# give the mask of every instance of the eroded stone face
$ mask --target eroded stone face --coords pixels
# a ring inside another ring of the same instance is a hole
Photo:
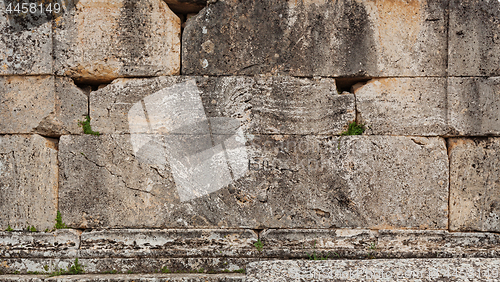
[[[20,230],[32,226],[39,230],[51,229],[54,225],[56,216],[58,193],[57,140],[48,139],[37,135],[5,135],[0,137],[0,230],[5,230],[9,225],[14,229]]]
[[[491,77],[487,78],[479,77],[450,77],[448,80],[448,115],[450,127],[452,128],[452,134],[464,136],[477,136],[500,135],[500,77]]]
[[[387,0],[381,1],[273,1],[269,0],[251,1],[223,0],[210,5],[193,20],[189,21],[184,31],[182,72],[187,75],[272,74],[283,73],[299,76],[437,76],[446,74],[446,51],[447,1],[411,1],[407,2]]]
[[[451,76],[500,76],[500,1],[464,0],[452,0],[450,4],[449,50],[449,71]]]
[[[444,135],[448,133],[447,118],[447,105],[446,78],[389,78],[385,79],[374,79],[354,90],[356,98],[356,105],[360,122],[366,125],[366,134],[385,135],[408,135],[429,136]]]
[[[103,227],[239,227],[255,228],[272,227],[278,228],[349,227],[370,227],[447,228],[448,165],[444,141],[439,138],[421,138],[369,136],[342,137],[340,144],[338,138],[285,135],[255,135],[252,140],[246,135],[244,144],[238,143],[230,137],[213,136],[214,143],[196,143],[205,136],[181,134],[148,141],[137,151],[131,143],[131,135],[65,136],[61,138],[59,160],[61,164],[60,183],[60,208],[67,223],[74,227],[86,228]],[[171,152],[171,139],[186,145]]]
[[[500,185],[498,181],[500,174],[500,138],[475,139],[463,138],[454,138],[449,141],[451,182],[450,183],[450,229],[454,231],[491,231],[498,232],[500,229],[500,223],[499,219],[500,215]]]
[[[81,82],[109,82],[118,77],[171,75],[179,73],[180,65],[180,20],[168,7],[166,3],[160,0],[135,1],[129,0],[97,1],[84,0],[67,5],[76,5],[75,9],[68,8],[69,12],[55,21],[56,27],[54,33],[55,70],[58,75],[69,76]]]

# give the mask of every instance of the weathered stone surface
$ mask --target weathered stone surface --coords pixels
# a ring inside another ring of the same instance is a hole
[[[500,2],[496,1],[466,0],[451,0],[450,5],[449,47],[449,74],[452,76],[496,76],[500,75],[500,13]]]
[[[358,118],[360,122],[365,124],[366,128],[365,134],[370,134],[381,135],[385,134],[392,135],[407,135],[430,136],[444,135],[448,133],[447,118],[447,103],[446,78],[387,78],[383,79],[374,79],[354,90],[356,98],[356,108],[358,112]]]
[[[81,82],[108,82],[118,77],[171,75],[179,73],[180,65],[180,20],[168,7],[166,3],[160,0],[135,1],[127,0],[100,1],[80,0],[76,4],[69,0],[69,6],[76,5],[76,9],[65,8],[70,11],[55,21],[56,27],[54,35],[55,69],[57,75],[69,76]]]
[[[207,0],[164,0],[172,10],[173,11],[177,13],[187,14],[190,13],[196,13],[205,7],[207,3]]]
[[[476,136],[495,135],[500,135],[500,77],[492,77],[488,78],[476,77],[450,77],[448,80],[448,110],[449,124],[454,135]]]
[[[58,230],[51,233],[45,232],[0,232],[0,258],[36,258],[40,257],[53,258],[73,258],[78,256],[77,252],[80,242],[80,232],[76,230]]]
[[[194,77],[184,76],[182,77],[163,77],[151,79],[118,79],[106,87],[91,93],[90,100],[92,128],[101,133],[142,133],[162,131],[192,134],[209,133],[207,117],[211,118],[211,132],[218,134],[229,133],[221,127],[232,127],[232,123],[240,124],[246,133],[257,134],[340,134],[355,117],[353,94],[338,95],[334,79],[306,79],[287,77]],[[221,124],[217,118],[227,118],[229,125]],[[200,131],[201,126],[207,126],[207,131]],[[148,117],[152,128],[146,126]]]
[[[0,276],[0,281],[3,282],[42,282],[44,281],[43,276],[37,275],[4,275]]]
[[[500,138],[474,139],[465,139],[455,138],[449,140],[450,168],[450,229],[456,231],[492,231],[496,232],[500,231],[500,185],[499,181],[500,177]]]
[[[200,135],[179,135],[152,140],[145,133],[144,148],[134,151],[130,135],[82,136],[62,136],[60,143],[60,209],[66,222],[73,227],[85,228],[94,227],[176,227],[263,228],[362,227],[381,228],[386,226],[416,228],[447,228],[448,164],[444,140],[440,138],[421,138],[370,136],[351,136],[340,139],[325,137],[276,135],[267,136],[257,135],[249,139],[237,134],[236,139],[223,135],[214,137],[215,144],[199,142]],[[186,146],[172,147],[172,142],[177,142]],[[179,149],[171,152],[171,148]]]
[[[58,183],[57,140],[47,139],[37,135],[0,136],[0,230],[5,230],[9,225],[15,230],[25,229],[29,226],[33,226],[40,231],[53,227],[56,216]]]
[[[109,230],[85,232],[82,235],[82,239],[80,249],[80,257],[242,257],[257,256],[258,251],[253,245],[258,239],[257,234],[251,230],[235,229],[218,230],[216,229],[188,229],[149,230],[139,229],[132,230]]]
[[[212,75],[278,73],[285,73],[297,76],[441,76],[446,74],[447,58],[447,1],[412,1],[408,2],[387,0],[377,1],[325,1],[276,1],[270,0],[254,1],[220,0],[201,11],[195,19],[188,21],[183,36],[182,74],[191,75]]]
[[[64,134],[77,134],[83,131],[78,125],[78,120],[83,120],[83,118],[88,112],[88,97],[68,78],[55,78],[51,76],[7,76],[5,77],[0,77],[0,116],[3,121],[0,125],[0,133],[6,134],[17,133],[37,133],[47,136],[55,137]]]
[[[6,4],[14,1],[0,0],[0,75],[37,75],[52,74],[53,59],[52,52],[52,26],[50,20],[41,21],[39,25],[34,25],[28,21],[20,22],[12,19],[13,14],[8,14],[6,10]]]
[[[49,282],[123,282],[134,282],[138,281],[145,282],[245,282],[245,274],[122,274],[120,275],[86,275],[70,276],[47,278],[42,281]]]
[[[424,282],[437,281],[494,281],[499,279],[500,259],[484,259],[476,258],[460,259],[410,259],[388,260],[384,259],[378,260],[340,260],[318,261],[305,260],[287,261],[262,261],[249,264],[247,271],[247,277],[246,281],[251,282],[257,281],[261,282],[268,281],[346,281],[420,281]]]

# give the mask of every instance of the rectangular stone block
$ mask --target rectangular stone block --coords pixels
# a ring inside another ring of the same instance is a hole
[[[55,223],[58,195],[58,183],[57,140],[47,139],[38,135],[6,135],[0,137],[0,230],[5,230],[9,227],[18,230],[33,226],[38,230],[51,229]]]
[[[447,60],[447,1],[400,1],[384,0],[376,1],[364,0],[328,1],[324,0],[316,1],[250,1],[222,0],[210,5],[194,19],[188,22],[184,31],[182,49],[182,73],[188,75],[220,75],[289,74],[295,76],[368,76],[446,76]]]
[[[164,1],[160,0],[133,1],[129,0],[99,0],[71,0],[65,6],[66,13],[55,21],[54,41],[55,71],[57,75],[68,76],[82,83],[104,83],[109,82],[118,77],[132,77],[170,75],[179,74],[180,66],[180,19],[172,12]]]
[[[450,77],[448,80],[448,114],[449,124],[452,130],[452,134],[464,136],[483,136],[500,135],[500,77],[491,77],[487,78],[479,77]]]
[[[405,259],[357,260],[339,260],[317,261],[306,260],[284,261],[262,261],[248,264],[246,281],[250,282],[281,281],[397,281],[420,281],[424,282],[443,281],[494,281],[499,279],[500,259],[494,258],[490,259],[478,258],[457,258],[453,259]]]
[[[234,129],[241,126],[243,131],[254,134],[339,134],[346,129],[348,124],[355,119],[355,103],[353,94],[339,94],[334,80],[329,78],[315,79],[306,79],[287,77],[183,77],[163,77],[151,79],[118,79],[108,86],[90,94],[91,122],[93,129],[102,133],[146,133],[154,132],[192,134],[233,134]]]
[[[21,2],[9,0],[0,0],[0,75],[45,75],[53,73],[53,59],[52,50],[53,46],[52,29],[52,25],[50,19],[44,16],[35,18],[22,13],[8,13],[7,10],[9,4]]]
[[[0,232],[0,258],[74,258],[78,256],[78,251],[80,244],[80,231],[67,229],[69,230],[58,230],[50,233],[46,232]]]
[[[297,228],[358,227],[377,228],[390,227],[447,229],[448,191],[448,162],[444,140],[440,138],[422,138],[371,136],[353,136],[341,138],[288,135],[252,135],[236,134],[199,143],[200,135],[153,136],[158,134],[83,136],[61,136],[59,157],[60,169],[59,205],[65,221],[72,227],[85,228],[199,227],[208,228]],[[172,144],[172,140],[185,145]]]
[[[500,76],[500,28],[499,24],[500,12],[500,3],[496,1],[468,0],[451,0],[450,5],[449,46],[448,50],[449,56],[449,74],[452,76]]]
[[[355,86],[356,106],[358,117],[361,123],[365,124],[366,129],[365,134],[384,135],[408,135],[431,136],[444,135],[448,133],[447,116],[447,101],[446,78],[384,78],[371,80],[364,85]]]
[[[82,133],[82,129],[79,127],[78,120],[83,120],[83,118],[88,112],[88,97],[68,78],[55,78],[51,76],[5,76],[0,78],[0,118],[4,121],[0,125],[0,134],[33,133],[38,133],[46,136],[57,137],[63,134],[77,134]]]
[[[183,257],[253,257],[257,256],[258,251],[253,244],[258,240],[257,234],[251,230],[235,229],[218,230],[216,229],[176,229],[160,230],[128,229],[126,230],[110,230],[83,232],[79,255],[86,258],[105,257]]]
[[[498,168],[500,167],[500,138],[470,139],[453,138],[449,140],[450,170],[450,229],[454,231],[489,231],[496,232],[500,231],[500,222],[499,218],[500,214],[500,172]]]

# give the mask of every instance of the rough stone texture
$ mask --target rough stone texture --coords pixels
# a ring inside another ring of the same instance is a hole
[[[0,125],[0,134],[23,133],[37,133],[47,136],[57,137],[63,134],[77,134],[83,131],[78,125],[78,120],[83,120],[83,118],[88,112],[88,97],[68,78],[55,78],[51,76],[9,76],[0,78],[0,116],[3,121]]]
[[[454,231],[489,231],[500,232],[500,185],[499,181],[500,177],[500,138],[474,139],[463,139],[455,138],[449,140],[450,170],[450,229]]]
[[[278,1],[270,0],[254,1],[220,0],[201,11],[199,15],[187,23],[183,36],[182,74],[228,75],[233,74],[287,73],[296,76],[439,76],[446,75],[447,57],[447,0],[427,1],[422,0],[405,2],[389,0],[373,1],[357,1],[353,0],[341,1]]]
[[[42,21],[39,25],[34,25],[28,21],[18,21],[12,18],[12,15],[7,15],[5,4],[13,1],[0,0],[0,75],[37,75],[52,74],[53,70],[52,41],[52,26],[49,20]]]
[[[10,275],[0,276],[0,281],[3,282],[75,282],[132,282],[138,281],[145,282],[245,282],[245,274],[165,274],[126,274],[104,275],[96,275],[88,274],[86,275],[66,276],[50,277],[38,275],[31,275],[27,276],[23,275]]]
[[[0,262],[2,258],[39,258],[43,257],[56,258],[73,258],[78,256],[77,251],[80,244],[80,232],[76,230],[58,230],[51,233],[43,232],[0,232]]]
[[[164,0],[172,10],[173,11],[177,13],[187,14],[190,13],[196,13],[205,7],[207,3],[207,0]]]
[[[247,271],[247,282],[280,281],[355,281],[420,281],[424,282],[439,281],[496,281],[499,277],[500,259],[480,259],[476,258],[458,259],[429,259],[373,260],[346,260],[312,261],[308,260],[298,261],[262,261],[249,264]]]
[[[233,148],[229,146],[220,152],[202,147],[196,150],[206,150],[207,155],[187,151],[185,156],[170,155],[167,140],[156,144],[150,159],[133,152],[130,135],[107,135],[98,137],[90,136],[62,136],[60,143],[60,208],[64,219],[70,226],[79,228],[150,227],[288,228],[349,227],[368,227],[447,228],[448,164],[444,140],[440,138],[419,138],[375,136],[348,136],[341,139],[325,137],[276,135],[268,136],[257,135],[246,141],[246,147]],[[197,144],[197,137],[180,135],[178,142]],[[224,175],[224,162],[214,160],[225,157],[229,167],[233,168],[232,176]],[[214,161],[198,165],[199,157]],[[191,188],[194,197],[182,198]],[[160,143],[165,141],[166,151],[155,151],[163,148]],[[208,183],[213,186],[202,188]]]
[[[223,230],[211,229],[193,229],[185,230],[181,229],[169,230],[139,230],[111,230],[84,232],[82,235],[80,250],[80,257],[183,257],[242,257],[257,256],[257,251],[253,244],[258,241],[257,234],[250,230],[234,229]]]
[[[69,76],[81,82],[109,82],[118,77],[171,75],[180,73],[180,20],[168,7],[166,3],[160,0],[133,1],[129,0],[101,0],[97,1],[87,0],[81,0],[75,4],[70,0],[68,6],[76,5],[76,9],[71,9],[62,17],[56,20],[56,28],[54,34],[55,70],[57,75]]]
[[[366,126],[365,134],[386,135],[407,135],[430,136],[444,135],[448,133],[447,118],[447,105],[446,78],[386,78],[384,79],[374,79],[354,90],[356,98],[356,108],[358,112],[358,120]]]
[[[448,114],[449,124],[454,135],[471,136],[500,135],[500,77],[480,78],[482,77],[450,77],[448,80]]]
[[[500,76],[500,1],[464,0],[451,0],[450,6],[449,47],[449,74],[452,76]]]
[[[15,230],[25,229],[29,226],[33,226],[39,230],[51,229],[54,225],[54,221],[56,217],[58,190],[57,140],[47,139],[38,135],[13,135],[0,136],[0,230],[5,230],[9,225]]]
[[[102,133],[143,133],[150,132],[148,127],[140,126],[142,119],[136,116],[134,107],[140,106],[142,114],[144,105],[152,124],[157,123],[160,128],[168,126],[169,120],[182,119],[181,124],[192,118],[192,123],[199,123],[207,118],[226,118],[240,124],[249,134],[340,134],[355,117],[353,94],[338,95],[334,79],[304,79],[288,77],[215,77],[211,78],[182,76],[184,77],[163,77],[151,79],[118,79],[106,87],[91,93],[90,97],[92,128]],[[197,127],[187,123],[181,132],[191,134],[195,133]],[[212,131],[216,133],[217,122],[213,119]],[[199,112],[199,117],[193,119],[193,111]]]

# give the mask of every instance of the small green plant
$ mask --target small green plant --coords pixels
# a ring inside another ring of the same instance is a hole
[[[68,265],[68,270],[60,269],[53,272],[49,274],[49,277],[64,275],[74,275],[83,274],[84,272],[84,266],[80,264],[79,263],[78,258],[75,258],[74,264],[69,266]]]
[[[49,270],[49,266],[48,265],[44,265],[44,269],[47,273]]]
[[[104,274],[118,274],[118,271],[116,270],[109,270],[111,271],[106,271],[102,273]]]
[[[166,266],[162,268],[161,271],[163,273],[167,273],[165,274],[172,273]]]
[[[16,275],[21,273],[19,272],[21,271],[16,270],[15,272],[14,270],[14,274],[16,274]]]
[[[348,130],[341,133],[341,136],[356,135],[361,135],[365,131],[365,127],[364,124],[357,124],[356,120],[348,125]]]
[[[98,132],[96,132],[91,129],[90,120],[91,120],[89,116],[87,115],[84,121],[82,121],[78,120],[79,126],[81,126],[84,132],[84,134],[89,134],[98,136],[101,134]]]
[[[376,246],[375,242],[373,242],[371,243],[369,248],[371,249],[369,250],[375,250],[376,248]]]
[[[27,231],[32,232],[37,232],[37,231],[36,227],[32,226],[28,226],[27,229]]]
[[[318,256],[316,252],[316,245],[317,241],[315,240],[313,243],[313,253],[311,254],[307,254],[310,260],[328,260],[328,258],[329,254],[328,253],[326,257],[320,256]]]
[[[128,274],[133,274],[133,271],[132,270],[128,270],[127,273]]]
[[[258,241],[254,243],[254,245],[257,249],[260,253],[261,252],[263,248],[263,245],[262,240],[261,242],[259,238]]]
[[[57,211],[56,220],[55,218],[56,223],[54,227],[54,229],[66,229],[68,228],[66,224],[64,222],[63,224],[62,217],[60,211]]]
[[[245,274],[246,272],[246,270],[244,269],[236,269],[238,270],[234,270],[233,273],[240,273]]]
[[[14,231],[9,224],[6,230],[8,232],[13,232]]]

